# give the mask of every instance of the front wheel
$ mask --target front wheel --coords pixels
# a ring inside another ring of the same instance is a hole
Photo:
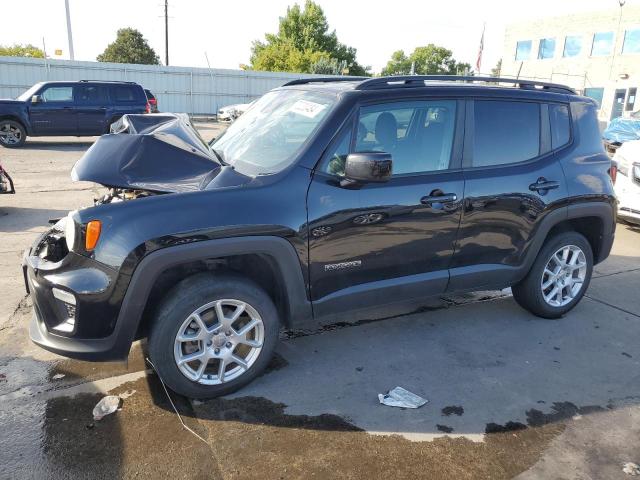
[[[576,306],[586,291],[590,282],[593,268],[593,254],[589,243],[584,236],[577,232],[565,232],[552,237],[543,247],[527,276],[520,282],[511,288],[515,299],[519,305],[536,315],[545,318],[559,318]]]
[[[279,321],[276,308],[268,295],[251,281],[235,275],[220,275],[200,274],[182,281],[174,288],[160,308],[149,337],[149,355],[163,381],[176,392],[192,398],[211,398],[230,393],[247,384],[262,372],[273,355],[279,332]]]
[[[23,125],[18,122],[11,120],[0,120],[0,145],[9,148],[17,148],[25,144],[27,134]]]

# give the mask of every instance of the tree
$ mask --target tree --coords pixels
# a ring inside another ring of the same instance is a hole
[[[44,51],[30,44],[15,44],[11,46],[4,46],[0,45],[0,56],[28,57],[35,58],[44,58]]]
[[[335,30],[330,32],[328,22],[322,8],[311,0],[306,1],[303,9],[297,4],[288,8],[285,16],[280,18],[278,34],[265,34],[265,41],[254,40],[251,50],[251,68],[255,70],[284,71],[306,73],[314,73],[319,71],[334,70],[340,66],[344,65],[350,75],[363,75],[367,74],[368,69],[358,64],[356,60],[356,49],[345,45],[339,42]]]
[[[470,70],[470,65],[466,63],[459,63],[454,59],[450,50],[429,43],[427,46],[420,47],[416,47],[409,57],[401,50],[395,51],[392,55],[386,66],[382,71],[382,75],[407,75],[412,73],[412,65],[414,74],[433,75],[442,74],[449,75],[462,74]]]
[[[147,64],[156,65],[160,64],[159,57],[149,45],[142,35],[138,30],[131,28],[122,28],[117,31],[117,37],[115,41],[107,46],[104,52],[97,57],[97,61],[104,62],[142,64]]]
[[[495,67],[491,69],[491,76],[494,77],[499,77],[501,73],[502,59],[499,59]]]

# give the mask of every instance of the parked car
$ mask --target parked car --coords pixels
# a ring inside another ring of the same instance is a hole
[[[10,176],[2,166],[0,163],[0,194],[11,194],[15,193],[15,190],[12,178]]]
[[[159,112],[158,107],[158,103],[156,98],[153,93],[149,90],[148,89],[144,89],[145,94],[149,104],[149,107],[150,113],[157,113]]]
[[[207,398],[232,392],[254,379],[269,363],[281,328],[310,329],[321,323],[361,319],[423,304],[427,297],[452,292],[510,287],[519,305],[542,318],[559,318],[577,305],[588,287],[594,265],[608,257],[614,239],[616,202],[609,173],[610,161],[600,141],[595,102],[561,85],[495,78],[410,76],[361,79],[295,80],[268,93],[208,146],[183,116],[124,116],[120,134],[102,136],[74,167],[73,179],[99,183],[110,189],[94,206],[74,211],[38,239],[24,254],[24,275],[35,306],[30,338],[38,345],[63,355],[89,360],[125,359],[134,339],[148,336],[149,356],[163,380],[175,391],[193,397]]]
[[[625,142],[636,140],[640,140],[640,111],[631,113],[630,117],[619,117],[612,120],[603,133],[603,138],[607,152],[611,155],[614,155],[617,149]]]
[[[640,140],[627,141],[618,148],[613,159],[617,172],[615,183],[615,192],[619,201],[618,206],[618,217],[628,222],[640,225]]]
[[[253,102],[250,103],[229,105],[218,110],[217,116],[217,120],[223,122],[231,122],[236,120],[240,116],[247,111]]]
[[[144,91],[141,86],[133,82],[82,81],[72,82],[42,82],[35,85],[14,100],[0,100],[0,145],[11,148],[21,147],[29,136],[87,136],[100,135],[109,131],[109,126],[124,114],[131,113],[148,113],[150,108]]]

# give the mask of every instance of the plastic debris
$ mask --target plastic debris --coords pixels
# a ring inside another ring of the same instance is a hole
[[[136,391],[135,389],[133,390],[128,390],[118,395],[122,400],[124,400],[130,397],[137,392]]]
[[[385,394],[378,394],[378,396],[380,403],[388,406],[415,409],[421,407],[429,401],[401,387],[396,387]]]
[[[624,473],[629,475],[634,476],[640,475],[640,466],[637,464],[630,462],[626,462],[628,463],[623,464],[623,469],[622,469]]]
[[[102,398],[96,405],[93,410],[93,417],[95,421],[99,421],[104,417],[115,412],[119,408],[121,400],[119,396],[110,395]]]
[[[53,375],[52,379],[55,380],[61,379],[65,377],[67,375],[63,374],[57,374]]]

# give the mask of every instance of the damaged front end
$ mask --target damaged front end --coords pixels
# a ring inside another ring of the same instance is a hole
[[[221,166],[207,144],[193,127],[187,115],[183,114],[154,114],[152,115],[126,115],[111,126],[111,134],[101,136],[74,166],[71,174],[73,181],[87,181],[100,184],[110,189],[110,193],[102,201],[126,200],[164,193],[181,193],[202,190],[221,171]]]

